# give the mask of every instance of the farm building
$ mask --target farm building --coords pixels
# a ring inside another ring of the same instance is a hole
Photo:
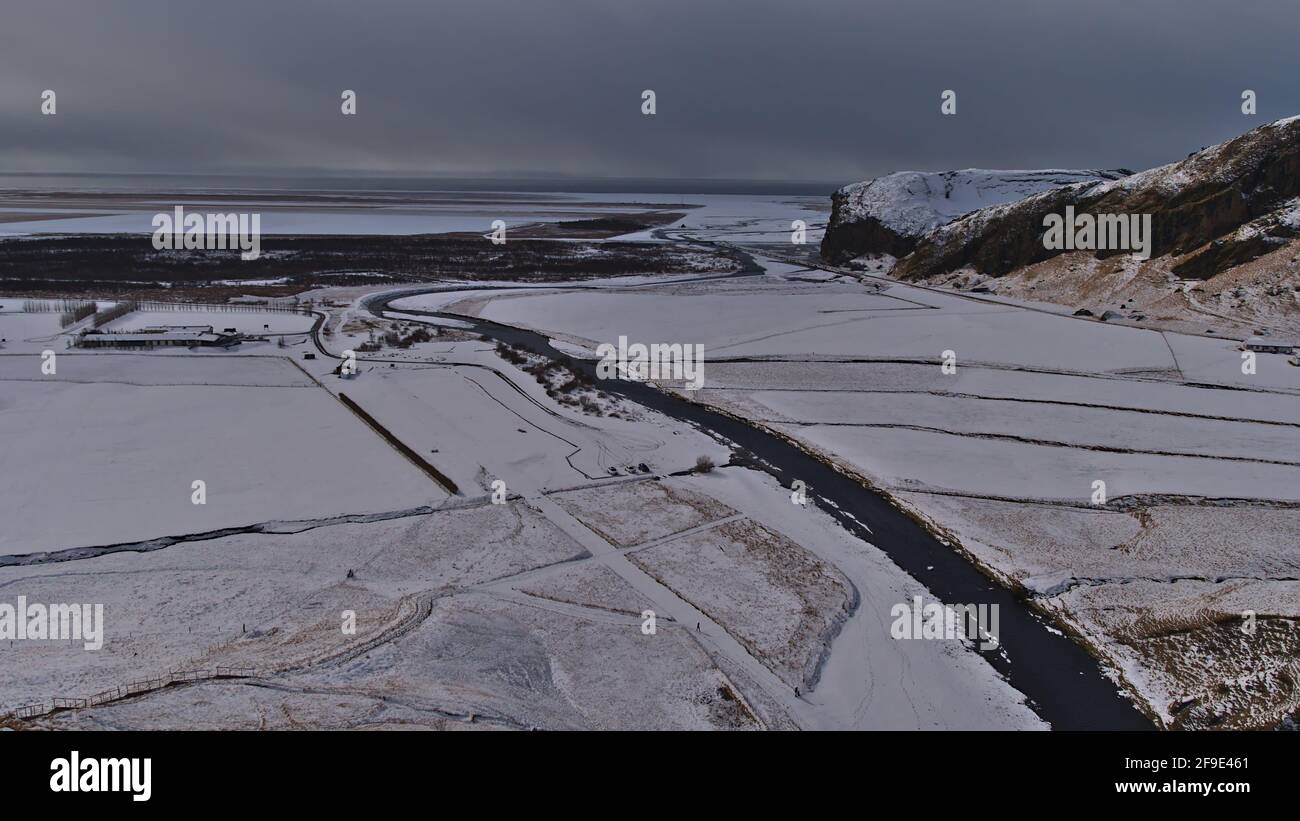
[[[1289,354],[1297,347],[1291,343],[1260,336],[1252,336],[1245,340],[1243,344],[1244,350],[1259,352]]]
[[[122,332],[88,331],[77,337],[76,343],[77,347],[118,347],[147,348],[173,346],[186,347],[200,346],[209,347],[230,347],[239,343],[239,335],[214,332],[212,325],[199,326],[176,326],[154,327]]]

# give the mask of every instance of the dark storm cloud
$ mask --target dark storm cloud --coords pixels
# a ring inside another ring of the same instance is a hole
[[[227,0],[197,4],[171,0],[10,0],[0,21],[0,171],[125,171],[202,172],[254,170],[379,171],[412,174],[548,174],[848,181],[902,168],[1017,167],[1149,167],[1299,110],[1300,20],[1293,2],[1193,0],[986,1],[756,0],[470,0],[455,3],[390,0]],[[346,88],[359,92],[358,116],[341,116],[339,93]],[[1259,93],[1259,115],[1242,117],[1239,96],[1246,87]],[[940,92],[950,87],[959,94],[956,117],[939,115]],[[40,92],[48,87],[58,93],[57,116],[39,115]],[[649,87],[659,95],[655,117],[640,115],[640,92]]]

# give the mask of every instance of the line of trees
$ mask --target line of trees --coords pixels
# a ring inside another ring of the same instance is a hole
[[[290,305],[270,303],[250,303],[246,304],[236,303],[208,304],[202,303],[142,301],[138,303],[138,310],[153,312],[182,311],[189,312],[280,313],[311,313],[311,302]]]
[[[340,401],[387,441],[436,482],[453,494],[459,495],[458,486],[448,477],[431,464],[422,456],[407,445],[346,395],[341,392],[337,394]]]
[[[71,299],[45,300],[35,300],[30,299],[22,301],[22,313],[60,313],[74,311],[86,304],[85,300]]]
[[[106,324],[114,320],[122,317],[138,309],[138,303],[133,301],[124,301],[116,304],[111,308],[95,313],[92,322],[93,327],[97,329]]]
[[[96,302],[84,302],[69,310],[65,310],[62,314],[60,318],[61,327],[66,328],[96,313],[97,307]]]

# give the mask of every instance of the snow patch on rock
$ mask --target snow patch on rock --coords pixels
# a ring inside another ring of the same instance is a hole
[[[832,225],[847,224],[873,218],[900,235],[919,237],[970,212],[991,206],[1017,201],[1036,193],[1068,185],[1119,179],[1126,175],[1119,171],[1075,170],[1000,170],[966,169],[941,172],[902,171],[844,187],[838,192],[844,203],[832,217]]]

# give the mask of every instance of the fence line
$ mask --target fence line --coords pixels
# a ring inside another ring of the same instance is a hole
[[[152,691],[176,684],[232,678],[257,678],[262,673],[255,668],[218,666],[211,669],[169,671],[167,675],[153,678],[136,680],[83,698],[55,697],[48,702],[35,702],[20,706],[0,715],[0,719],[29,719],[51,714],[57,711],[97,706],[127,697]]]

